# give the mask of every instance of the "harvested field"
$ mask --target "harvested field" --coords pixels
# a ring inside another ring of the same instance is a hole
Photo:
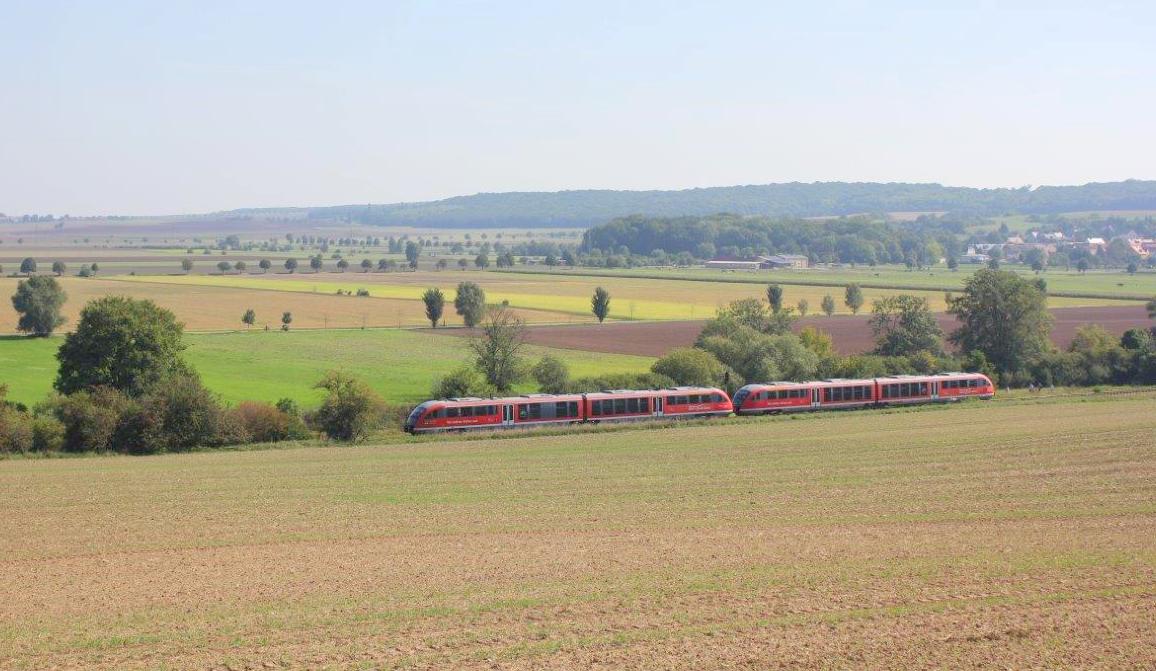
[[[674,348],[692,345],[702,328],[703,321],[624,323],[581,326],[538,326],[529,328],[529,342],[548,347],[659,357]],[[1091,323],[1099,324],[1117,336],[1132,328],[1144,328],[1152,325],[1143,305],[1119,305],[1111,307],[1055,308],[1051,310],[1055,318],[1052,339],[1060,348],[1068,346],[1080,326]],[[796,331],[808,326],[819,328],[832,336],[836,350],[845,355],[865,352],[874,347],[867,316],[836,315],[832,317],[808,317],[798,321]],[[936,317],[945,333],[949,333],[959,325],[950,315],[939,313]],[[464,335],[461,331],[446,330],[437,332],[446,335]]]
[[[1123,399],[1006,401],[918,411],[867,412],[569,436],[164,456],[11,461],[0,470],[0,556],[0,667],[13,669],[528,668],[1149,668],[1156,660],[1151,628],[1156,614],[1156,394]]]
[[[389,327],[429,325],[421,301],[376,296],[364,297],[335,295],[335,289],[296,292],[268,291],[223,286],[174,284],[159,282],[131,282],[108,279],[85,279],[66,277],[58,279],[69,296],[64,308],[67,330],[76,323],[80,311],[87,301],[109,295],[126,295],[134,298],[149,299],[174,312],[190,331],[219,331],[245,328],[240,319],[247,309],[255,309],[258,320],[253,329],[279,329],[282,312],[293,312],[292,327],[298,329]],[[593,322],[593,316],[583,319],[540,310],[515,309],[528,323],[552,323],[568,319]],[[14,333],[18,316],[10,304],[0,306],[0,333]],[[0,278],[0,296],[11,296],[19,280],[12,278]],[[460,325],[461,321],[449,304],[445,317],[446,324]],[[355,291],[366,284],[349,283],[349,291]]]

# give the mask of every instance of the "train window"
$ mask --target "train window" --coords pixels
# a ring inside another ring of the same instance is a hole
[[[626,400],[626,413],[638,413],[639,411],[638,398],[630,398]]]
[[[460,417],[474,417],[474,408],[469,406],[460,408]]]
[[[613,414],[625,414],[626,410],[626,399],[613,399]]]
[[[646,413],[650,413],[649,398],[639,398],[639,412]]]
[[[495,405],[489,405],[485,407],[487,416],[493,416],[497,414]]]
[[[923,383],[919,383],[919,395],[927,395],[929,392],[929,383],[925,382],[921,382]]]
[[[602,415],[602,402],[597,400],[591,402],[591,415]]]
[[[824,388],[823,393],[823,398],[824,402],[828,402],[832,401],[832,388]]]
[[[446,410],[446,417],[458,417],[460,414],[460,409],[456,407],[447,407]]]

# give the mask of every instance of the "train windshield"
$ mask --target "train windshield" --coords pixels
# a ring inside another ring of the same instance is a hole
[[[751,391],[748,387],[743,387],[736,392],[732,400],[732,403],[735,408],[739,408],[743,403]]]
[[[433,404],[428,401],[422,403],[413,409],[407,418],[405,424],[407,427],[411,427],[415,426],[417,422],[426,409],[427,409]]]

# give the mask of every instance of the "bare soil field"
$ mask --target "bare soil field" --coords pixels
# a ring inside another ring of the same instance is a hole
[[[529,343],[560,348],[659,357],[673,348],[691,346],[702,328],[703,321],[672,321],[668,322],[618,322],[599,325],[582,325],[534,326],[529,329]],[[1152,326],[1143,305],[1120,305],[1111,307],[1052,308],[1055,320],[1051,339],[1061,348],[1068,346],[1080,326],[1091,323],[1099,324],[1118,336],[1131,328]],[[811,325],[831,335],[837,351],[844,355],[861,353],[872,349],[873,343],[867,316],[836,315],[831,317],[809,317],[798,320],[795,331]],[[939,313],[936,318],[945,333],[949,333],[959,325],[950,315]],[[460,330],[441,330],[440,334],[462,336],[467,334]]]
[[[1127,397],[998,401],[919,411],[862,412],[564,436],[182,455],[9,461],[0,464],[0,668],[418,669],[981,668],[1151,668],[1156,662],[1156,421],[1156,392]]]

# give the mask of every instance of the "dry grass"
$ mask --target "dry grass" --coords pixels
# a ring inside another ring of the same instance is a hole
[[[66,277],[59,279],[69,297],[64,310],[67,319],[66,330],[76,323],[80,310],[87,301],[107,295],[123,295],[149,299],[174,312],[190,331],[242,329],[241,317],[249,307],[256,311],[258,319],[256,328],[280,328],[280,317],[285,310],[293,313],[293,327],[302,329],[416,326],[428,326],[421,301],[381,297],[336,296],[335,289],[323,288],[314,293],[308,288],[299,293],[208,285],[121,281],[106,279],[83,279]],[[539,310],[518,310],[519,315],[531,323],[546,323],[570,321],[594,321],[592,316],[585,320]],[[15,332],[17,316],[10,306],[0,305],[0,332]],[[14,278],[0,278],[0,296],[12,295],[18,280]],[[451,325],[461,325],[451,303],[446,310],[446,322]],[[355,292],[358,287],[373,287],[364,283],[350,282],[348,287]]]
[[[1124,400],[990,403],[919,412],[868,412],[645,431],[353,448],[8,462],[0,470],[0,561],[0,668],[698,668],[1150,667],[1156,660],[1151,628],[1156,612],[1156,401],[1152,394]]]

